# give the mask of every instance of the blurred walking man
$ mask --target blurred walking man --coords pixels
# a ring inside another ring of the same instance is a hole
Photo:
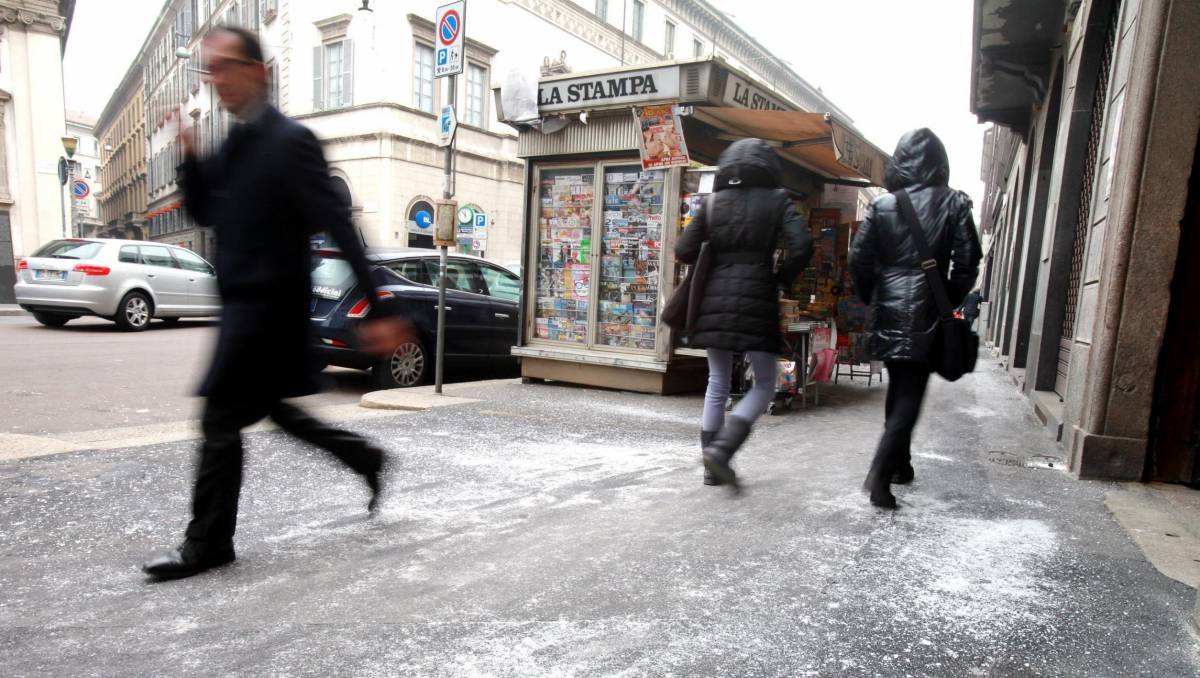
[[[309,130],[284,116],[267,102],[268,76],[260,44],[254,34],[237,27],[214,28],[204,41],[206,79],[213,84],[223,107],[238,119],[218,152],[204,160],[197,159],[191,130],[181,131],[180,142],[187,158],[179,168],[186,209],[199,223],[216,227],[218,247],[215,262],[223,305],[217,346],[199,394],[207,398],[202,419],[203,440],[193,499],[192,516],[183,545],[142,565],[145,572],[158,580],[187,577],[235,560],[233,543],[242,477],[243,455],[240,429],[269,416],[284,430],[327,451],[364,478],[370,497],[367,509],[374,511],[379,501],[385,454],[364,438],[317,421],[284,400],[317,392],[317,376],[309,358],[310,234],[329,231],[352,266],[360,288],[376,297],[363,248],[350,219],[349,208],[334,190],[319,142]],[[366,349],[381,353],[392,350],[409,330],[400,318],[387,318],[377,303],[370,320],[360,327]]]

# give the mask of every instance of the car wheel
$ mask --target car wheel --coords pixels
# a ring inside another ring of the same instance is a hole
[[[152,307],[149,298],[142,292],[134,291],[127,294],[120,302],[115,320],[118,327],[126,331],[142,331],[147,328],[152,317]]]
[[[56,314],[52,313],[34,312],[33,316],[36,321],[41,324],[48,327],[61,327],[71,320],[78,316],[72,316]]]
[[[386,388],[401,388],[421,385],[427,381],[432,361],[428,353],[421,342],[417,340],[410,340],[401,344],[390,354],[381,359],[374,369],[374,374],[379,385]]]

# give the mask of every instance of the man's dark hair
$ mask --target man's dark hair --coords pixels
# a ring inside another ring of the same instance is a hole
[[[242,52],[244,57],[249,60],[258,63],[265,63],[265,58],[264,53],[260,42],[256,33],[240,26],[222,25],[215,28],[214,30],[229,33],[239,38],[242,44]]]

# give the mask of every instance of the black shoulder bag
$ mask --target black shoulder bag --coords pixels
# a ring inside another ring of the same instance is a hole
[[[664,306],[661,315],[663,321],[674,330],[688,336],[694,332],[694,326],[713,258],[713,251],[710,244],[711,229],[709,225],[714,193],[705,197],[705,239],[695,262],[682,282],[677,286]]]
[[[910,197],[905,190],[894,192],[899,207],[902,220],[907,223],[921,259],[921,266],[935,300],[939,314],[938,327],[930,358],[930,362],[934,370],[945,379],[952,382],[973,371],[976,363],[980,339],[971,329],[968,321],[956,318],[937,262],[931,251]]]

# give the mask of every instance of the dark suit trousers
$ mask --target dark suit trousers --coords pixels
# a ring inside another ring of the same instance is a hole
[[[243,468],[241,429],[268,416],[285,431],[304,441],[326,450],[354,471],[363,475],[379,471],[382,464],[382,452],[361,436],[328,425],[310,416],[298,407],[279,401],[258,406],[208,399],[202,419],[203,440],[193,499],[193,517],[186,531],[186,538],[215,544],[230,543],[235,531]]]
[[[889,380],[885,409],[885,426],[871,468],[871,476],[881,473],[887,475],[911,463],[911,443],[913,431],[918,420],[923,400],[931,374],[929,363],[920,362],[886,362]]]

